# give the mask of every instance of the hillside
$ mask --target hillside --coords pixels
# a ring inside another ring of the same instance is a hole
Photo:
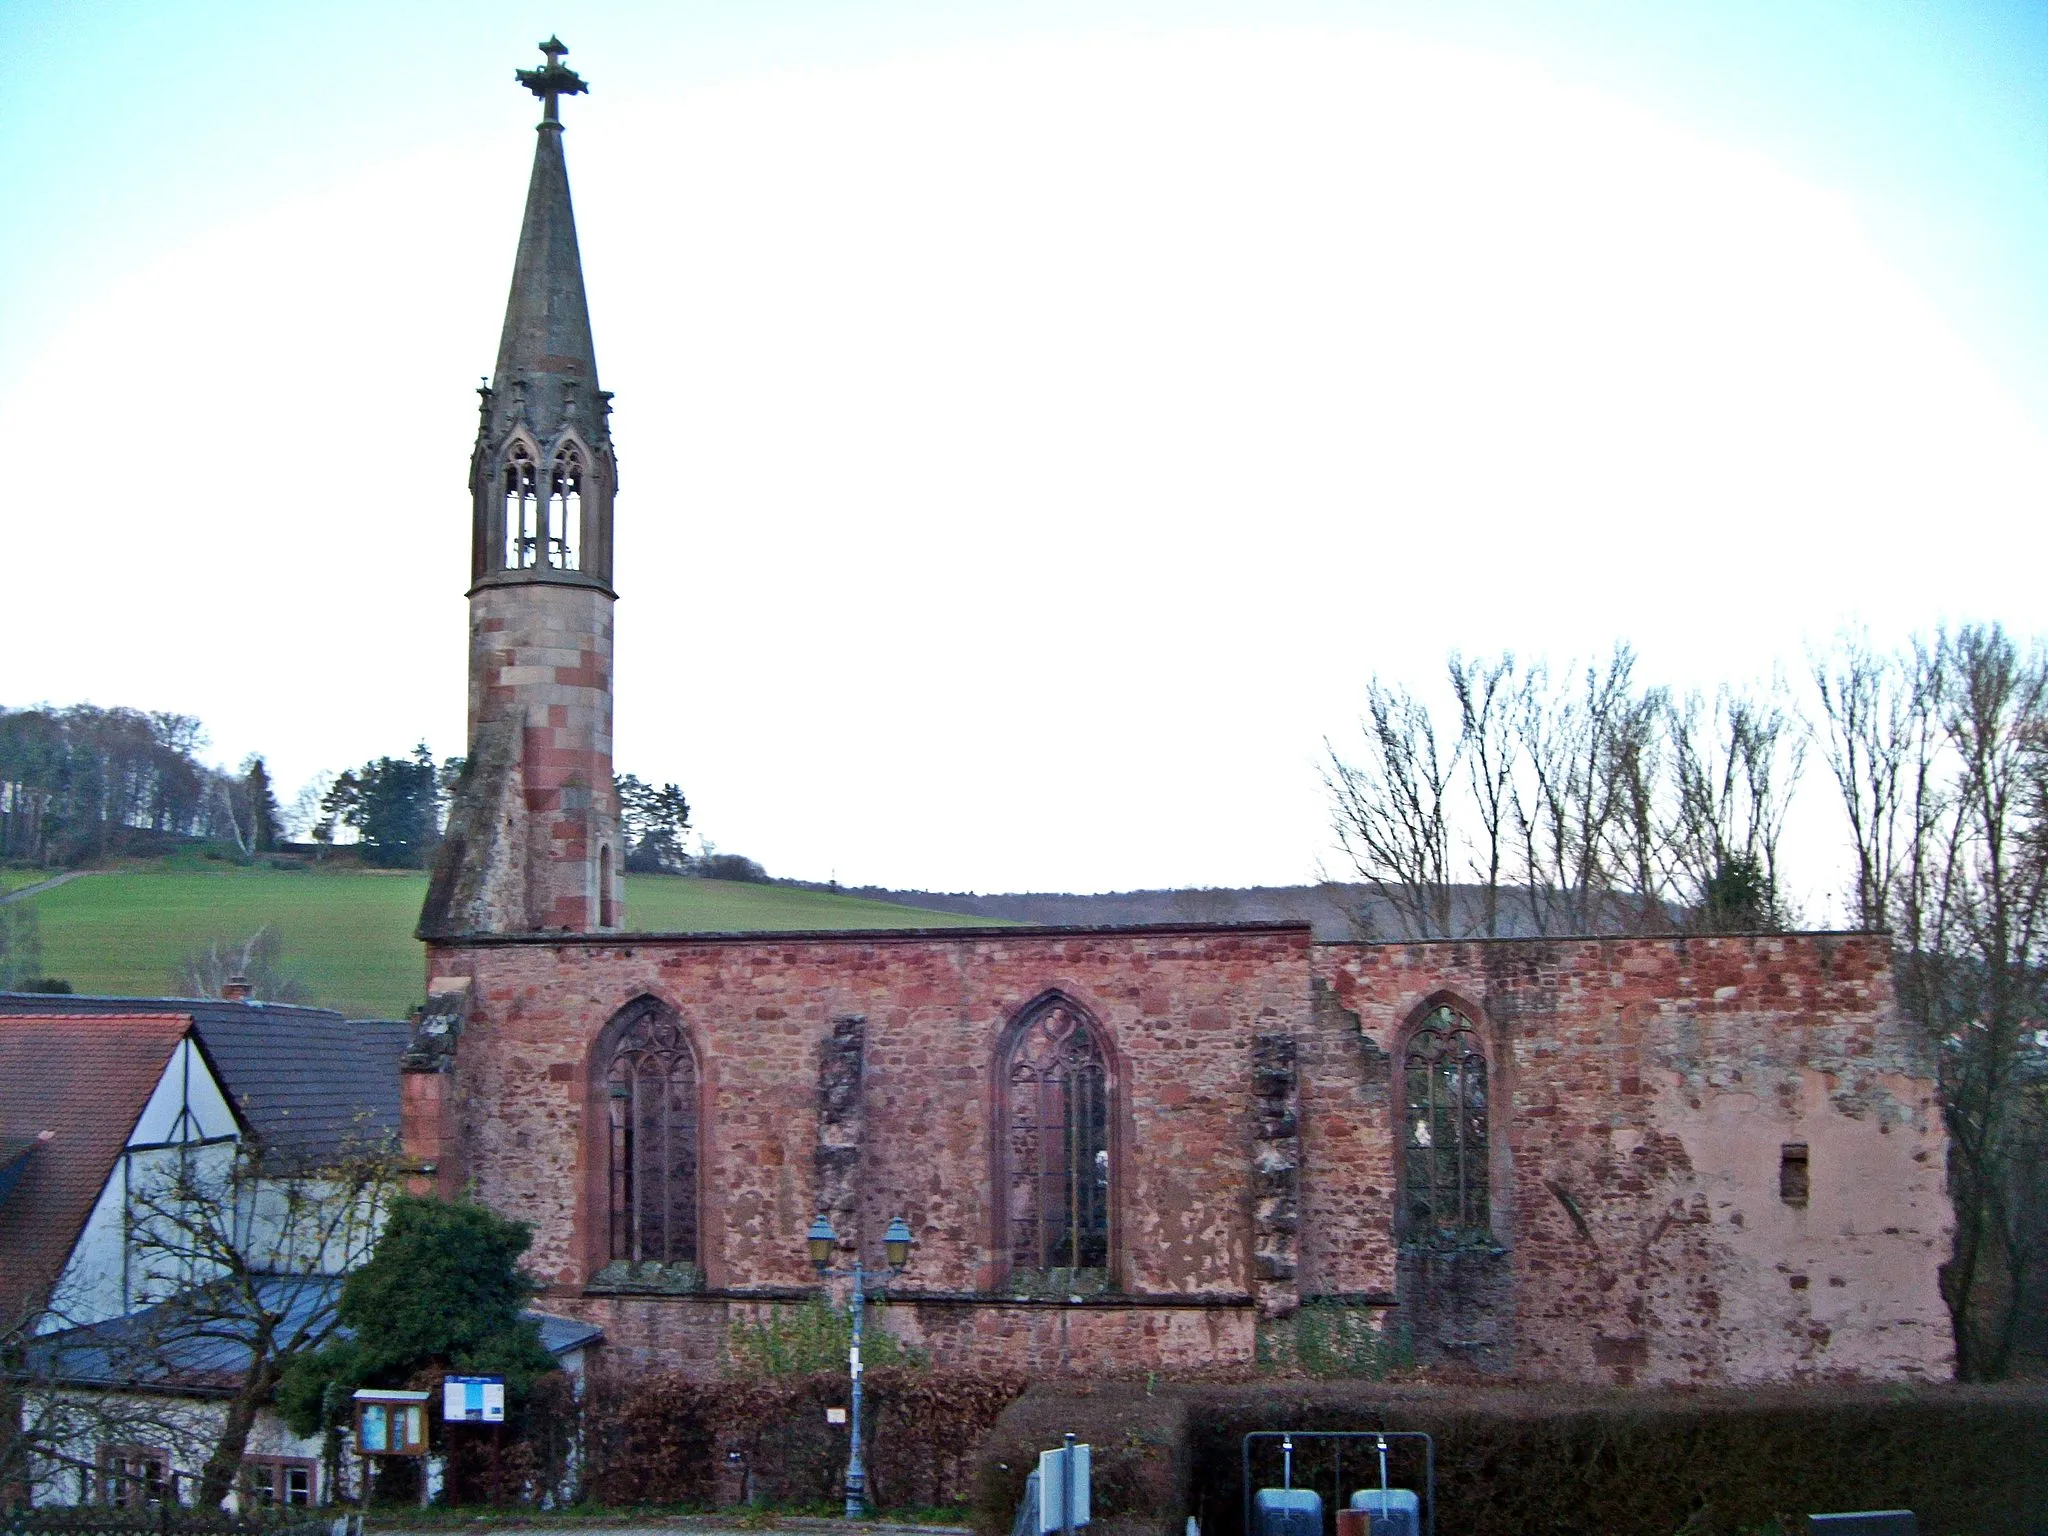
[[[180,856],[108,872],[96,872],[24,899],[37,914],[46,973],[68,979],[79,992],[149,995],[174,993],[184,957],[216,938],[240,940],[267,923],[283,933],[285,968],[303,978],[314,1002],[359,1017],[401,1017],[419,999],[423,981],[422,947],[412,936],[427,883],[424,873],[349,868],[287,870],[243,867]],[[926,910],[835,893],[780,886],[639,875],[627,877],[627,911],[634,931],[751,931],[986,926],[1001,919]],[[25,884],[9,870],[0,891]]]

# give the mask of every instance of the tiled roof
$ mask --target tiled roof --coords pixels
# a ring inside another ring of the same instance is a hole
[[[232,1324],[171,1302],[101,1323],[53,1334],[37,1341],[28,1353],[27,1374],[37,1379],[81,1386],[132,1387],[179,1390],[199,1395],[232,1392],[246,1373],[250,1354]],[[258,1304],[281,1315],[280,1334],[289,1338],[318,1309],[332,1304],[342,1279],[331,1275],[270,1276],[257,1283]],[[603,1339],[601,1330],[586,1323],[530,1311],[522,1315],[537,1324],[542,1345],[557,1357]]]
[[[290,1005],[206,999],[149,999],[0,993],[0,1014],[115,1013],[170,1009],[189,1014],[229,1091],[267,1153],[291,1159],[328,1159],[386,1141],[395,1143],[399,1134],[398,1059],[409,1041],[409,1026],[401,1021],[352,1021],[331,1010]]]
[[[51,1011],[32,1017],[0,1017],[0,1136],[34,1141],[0,1217],[0,1326],[9,1325],[40,1303],[61,1269],[176,1046],[192,1027],[189,1016],[160,1012],[96,1012],[88,1016]]]

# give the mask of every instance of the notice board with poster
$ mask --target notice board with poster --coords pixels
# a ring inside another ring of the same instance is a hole
[[[501,1376],[461,1376],[449,1375],[443,1381],[443,1421],[449,1424],[475,1423],[502,1424],[505,1420],[505,1379]]]

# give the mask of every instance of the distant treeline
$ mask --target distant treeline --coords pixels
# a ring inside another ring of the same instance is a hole
[[[189,715],[81,705],[0,710],[0,858],[54,865],[77,864],[172,837],[214,840],[249,854],[273,844],[276,833],[276,807],[262,759],[251,757],[235,775],[207,767],[195,755],[207,742],[199,720]]]
[[[354,844],[364,862],[385,867],[420,868],[430,862],[465,762],[458,756],[436,763],[423,743],[405,756],[375,758],[339,774],[323,773],[303,793],[290,819],[281,815],[263,758],[251,755],[234,774],[206,766],[196,755],[208,741],[200,720],[186,714],[82,705],[0,709],[0,860],[70,867],[112,855],[161,852],[168,840],[199,840],[245,858],[277,849],[285,819],[317,849]],[[697,873],[727,879],[765,879],[758,865],[737,855],[687,852],[690,810],[680,787],[627,774],[614,779],[630,873]]]

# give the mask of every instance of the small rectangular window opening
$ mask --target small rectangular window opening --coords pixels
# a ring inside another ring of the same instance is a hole
[[[1780,1180],[1780,1198],[1787,1205],[1804,1208],[1808,1205],[1810,1188],[1809,1151],[1806,1143],[1789,1143],[1781,1145]]]

